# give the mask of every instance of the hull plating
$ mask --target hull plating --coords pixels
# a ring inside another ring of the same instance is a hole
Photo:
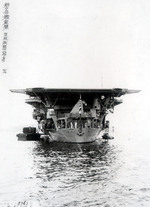
[[[101,129],[100,128],[96,129],[92,129],[86,128],[87,129],[83,129],[80,133],[78,129],[58,129],[58,131],[53,132],[49,132],[49,135],[44,135],[40,137],[48,139],[49,142],[57,141],[58,142],[76,143],[87,143],[94,142],[97,138],[97,137],[101,131]]]

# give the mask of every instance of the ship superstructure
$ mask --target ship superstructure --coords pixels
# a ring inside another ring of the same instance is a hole
[[[115,106],[122,103],[122,99],[120,99],[121,96],[127,94],[136,93],[140,90],[132,90],[116,88],[112,89],[58,89],[36,88],[28,88],[26,89],[17,89],[11,90],[11,92],[27,94],[29,98],[25,100],[26,103],[32,105],[33,109],[33,119],[37,120],[38,126],[36,132],[34,130],[34,133],[38,134],[40,138],[46,140],[50,142],[55,141],[64,142],[81,143],[94,142],[98,136],[100,132],[108,128],[109,128],[109,121],[106,121],[106,117],[108,113],[113,113]],[[29,134],[29,131],[27,129],[28,133],[23,134]]]

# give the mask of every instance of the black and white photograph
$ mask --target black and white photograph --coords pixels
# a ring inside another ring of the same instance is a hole
[[[27,0],[0,0],[0,45],[1,50],[0,85],[0,207],[150,207],[150,202],[150,80],[150,1],[133,0]]]

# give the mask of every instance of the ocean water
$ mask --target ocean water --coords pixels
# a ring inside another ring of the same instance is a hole
[[[68,145],[53,145],[33,141],[27,142],[17,140],[16,133],[18,132],[15,128],[14,130],[1,131],[0,144],[0,207],[11,207],[19,206],[34,207],[74,207],[72,206],[91,207],[101,206],[104,207],[141,207],[139,206],[150,207],[150,142],[148,138],[144,140],[140,137],[124,137],[118,134],[115,135],[115,139],[96,145]]]

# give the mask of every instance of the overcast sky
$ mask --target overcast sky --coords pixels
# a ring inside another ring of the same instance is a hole
[[[118,87],[143,88],[148,80],[150,61],[149,55],[150,49],[150,2],[147,0],[144,1],[140,0],[109,0],[105,1],[101,0],[27,0],[22,1],[16,0],[10,2],[9,12],[10,16],[8,36],[9,36],[7,61],[6,66],[8,70],[7,78],[11,87],[49,87]]]
[[[45,87],[54,88],[104,88],[121,87],[135,89],[142,89],[141,98],[129,101],[133,106],[138,101],[140,109],[144,97],[145,111],[144,121],[150,111],[149,108],[149,96],[147,97],[150,88],[149,84],[150,70],[150,0],[67,0],[14,0],[16,1],[9,0],[10,5],[9,10],[10,15],[8,35],[9,39],[8,44],[6,62],[2,64],[2,68],[7,67],[7,74],[0,74],[0,93],[3,98],[2,105],[9,108],[8,100],[11,94],[6,95],[8,89],[13,88]],[[6,1],[1,1],[1,15],[4,10],[3,5]],[[3,35],[3,31],[2,31],[1,42]]]

